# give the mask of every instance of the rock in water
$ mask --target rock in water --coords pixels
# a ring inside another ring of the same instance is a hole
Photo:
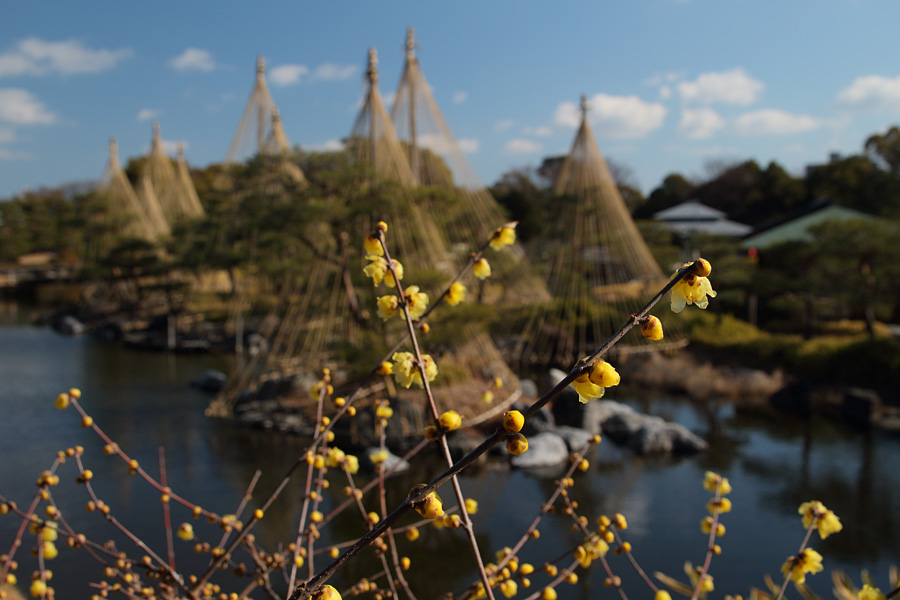
[[[528,449],[525,453],[511,457],[511,464],[517,468],[533,468],[555,466],[568,460],[568,451],[565,440],[559,435],[549,432],[543,432],[528,438]]]

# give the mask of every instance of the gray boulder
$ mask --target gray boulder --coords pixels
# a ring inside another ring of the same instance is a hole
[[[210,393],[217,393],[223,388],[226,382],[227,378],[225,374],[216,370],[208,369],[190,382],[191,386]]]
[[[589,432],[579,428],[564,426],[558,426],[551,431],[562,437],[566,444],[569,452],[580,452],[591,439],[594,435]]]
[[[603,433],[616,443],[626,446],[641,455],[668,453],[675,454],[691,454],[707,450],[709,445],[681,424],[668,422],[659,417],[642,414],[625,405],[609,401],[592,403],[602,405],[594,410],[594,416],[600,423]]]
[[[545,431],[528,438],[529,448],[525,453],[511,458],[511,463],[514,467],[523,469],[555,466],[568,460],[569,453],[565,440],[558,434]]]

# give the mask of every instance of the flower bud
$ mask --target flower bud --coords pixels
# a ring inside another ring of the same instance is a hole
[[[507,436],[507,448],[510,453],[514,455],[520,455],[528,450],[528,442],[525,436],[519,433],[512,433]]]
[[[650,314],[645,321],[641,325],[641,334],[646,338],[653,341],[657,341],[664,338],[663,330],[660,319]]]
[[[525,419],[522,413],[516,410],[510,410],[505,413],[503,417],[503,428],[509,433],[519,433],[524,425]]]
[[[439,418],[439,424],[444,431],[453,431],[457,429],[461,426],[461,416],[455,411],[451,410],[443,413]]]

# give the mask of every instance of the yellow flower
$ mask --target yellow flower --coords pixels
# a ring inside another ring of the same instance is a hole
[[[359,467],[359,461],[357,456],[351,455],[347,455],[344,462],[344,468],[349,474],[354,475],[358,473]]]
[[[701,522],[701,529],[703,533],[708,534],[711,532],[712,528],[713,518],[710,516],[706,516]],[[723,536],[725,533],[725,526],[721,523],[717,523],[716,530],[716,536],[719,537]]]
[[[592,364],[589,371],[579,376],[571,385],[579,395],[579,399],[582,404],[594,399],[603,397],[606,387],[612,387],[618,385],[620,381],[620,376],[612,365],[599,359],[598,361]]]
[[[493,402],[494,398],[494,394],[489,390],[488,390],[484,392],[483,393],[481,397],[481,401],[486,404],[489,404]]]
[[[388,459],[389,455],[388,451],[385,449],[372,452],[368,455],[370,461],[374,464],[379,464],[384,462]]]
[[[445,299],[448,304],[452,306],[456,306],[465,299],[466,293],[466,286],[459,282],[454,282],[445,295]]]
[[[690,562],[686,562],[684,566],[685,573],[687,574],[691,581],[692,586],[696,587],[698,582],[700,579],[699,567],[695,568]],[[707,573],[704,577],[700,590],[701,594],[715,590],[714,589],[714,584],[712,576]]]
[[[819,501],[811,501],[801,504],[798,511],[803,517],[803,526],[808,529],[814,523],[822,540],[834,533],[842,531],[842,525],[839,519],[832,511],[828,509]]]
[[[620,382],[620,376],[612,365],[602,360],[599,360],[592,365],[592,369],[589,374],[590,381],[603,388],[617,386]]]
[[[391,375],[393,372],[393,367],[391,363],[387,362],[382,362],[376,372],[381,375]]]
[[[717,486],[720,495],[726,495],[732,492],[732,488],[727,478],[722,477],[717,473],[708,470],[705,474],[703,485],[704,489],[714,493],[717,491]]]
[[[511,579],[507,579],[500,583],[500,589],[504,596],[508,598],[513,597],[517,592],[517,582]]]
[[[329,448],[325,460],[325,465],[332,468],[336,467],[344,461],[346,456],[345,452],[339,448],[335,446]]]
[[[382,319],[386,320],[396,315],[399,302],[395,295],[386,295],[378,298],[377,301],[377,307],[379,315]]]
[[[381,256],[371,254],[366,257],[371,263],[364,268],[364,273],[373,280],[373,285],[377,286],[383,281],[389,287],[395,287],[396,283],[386,260]],[[397,279],[403,280],[403,269],[402,264],[398,261],[392,259],[392,263],[397,274]]]
[[[661,321],[656,317],[650,314],[641,326],[641,334],[646,338],[653,341],[657,341],[663,339],[664,335]]]
[[[866,583],[858,593],[858,600],[885,600],[886,596],[881,590]]]
[[[671,310],[676,313],[681,312],[686,305],[695,304],[698,308],[703,309],[707,308],[708,304],[708,297],[713,298],[717,295],[707,278],[695,275],[689,273],[676,283],[671,291]],[[685,263],[682,268],[691,264],[692,263]]]
[[[397,382],[404,387],[408,389],[414,382],[421,387],[424,387],[421,374],[416,364],[415,358],[410,352],[397,352],[391,357],[394,362],[393,369],[393,373]],[[429,382],[434,380],[438,374],[438,370],[436,364],[430,355],[423,355],[422,359],[424,363],[426,377]]]
[[[382,246],[377,237],[370,235],[365,239],[364,243],[364,247],[368,255],[372,255],[383,256],[384,252]]]
[[[427,355],[423,355],[424,368],[427,381],[431,382],[436,378],[438,374],[438,370],[437,366],[435,362],[431,356],[426,354]]]
[[[186,541],[191,541],[194,537],[194,533],[192,525],[186,522],[180,525],[177,531],[177,535],[179,539]]]
[[[408,306],[411,319],[417,319],[423,315],[427,308],[429,300],[428,295],[419,291],[419,286],[412,285],[407,287],[404,293]]]
[[[44,527],[40,529],[40,539],[43,541],[48,541],[52,542],[58,540],[58,522],[50,520],[46,522]]]
[[[435,491],[431,490],[424,498],[413,503],[412,506],[423,518],[430,519],[436,519],[444,514],[442,506],[442,501]],[[418,484],[409,491],[408,497],[412,497],[421,490],[426,484]]]
[[[664,590],[658,590],[655,594],[654,600],[672,600],[671,596],[668,591]]]
[[[715,514],[716,509],[720,514],[730,512],[732,508],[732,504],[729,499],[723,497],[718,500],[714,499],[710,500],[707,505],[707,509],[711,514]]]
[[[822,557],[819,553],[812,549],[806,548],[797,556],[790,557],[783,565],[781,569],[782,573],[790,576],[790,579],[796,583],[801,584],[805,583],[805,577],[807,573],[814,574],[823,571],[822,561]]]
[[[444,431],[453,431],[457,429],[461,426],[461,416],[456,411],[450,410],[440,415],[439,420],[439,424]]]
[[[58,555],[58,549],[52,541],[44,541],[42,544],[43,557],[48,560],[55,559]]]
[[[383,257],[373,254],[369,254],[366,258],[371,262],[363,269],[366,276],[372,278],[374,286],[377,286],[383,281],[385,272],[388,271],[386,261]]]
[[[495,250],[499,250],[508,245],[513,245],[516,240],[516,236],[514,228],[509,226],[504,226],[494,230],[490,243],[490,247]]]
[[[588,373],[584,373],[574,380],[570,385],[578,392],[580,403],[586,403],[591,400],[603,397],[604,393],[604,389],[591,381]]]
[[[478,507],[478,502],[475,500],[470,498],[465,500],[465,506],[467,514],[473,514],[477,513]]]
[[[475,276],[481,280],[488,278],[491,274],[491,268],[489,263],[485,258],[481,258],[473,264],[473,272]]]
[[[414,541],[418,539],[420,535],[420,530],[416,527],[412,527],[406,531],[406,538],[410,541]]]

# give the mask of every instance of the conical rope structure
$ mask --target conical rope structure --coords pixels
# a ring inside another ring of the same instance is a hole
[[[141,169],[141,186],[149,186],[153,191],[168,225],[172,227],[202,216],[203,210],[197,198],[192,182],[189,177],[185,180],[181,179],[162,145],[158,123],[154,122],[151,149]]]
[[[134,188],[145,216],[150,223],[154,232],[154,240],[157,241],[170,235],[171,231],[171,224],[167,219],[160,204],[158,196],[153,187],[152,179],[148,176],[146,168],[143,168]],[[158,136],[158,127],[154,127],[154,133]]]
[[[280,114],[274,102],[265,80],[265,61],[262,55],[257,57],[256,78],[238,127],[225,159],[225,164],[233,164],[256,155],[282,156],[281,166],[284,173],[298,184],[305,184],[305,177],[299,166],[290,159],[291,146],[284,130]]]
[[[410,264],[429,264],[446,273],[452,270],[446,241],[431,216],[414,202],[412,190],[416,184],[416,179],[410,167],[405,150],[398,139],[378,88],[378,62],[376,50],[371,48],[368,54],[368,63],[365,76],[366,91],[363,104],[346,143],[352,155],[358,164],[369,166],[372,177],[365,185],[376,185],[383,180],[400,186],[389,205],[372,206],[372,219],[364,223],[361,232],[366,235],[373,230],[376,223],[381,220],[391,223],[394,228],[394,238],[399,254],[406,256]]]
[[[513,326],[510,345],[515,359],[523,365],[555,365],[568,367],[612,335],[621,326],[623,317],[635,311],[666,282],[666,278],[632,219],[606,163],[598,147],[587,117],[589,105],[582,96],[582,119],[570,152],[557,175],[553,187],[552,209],[558,216],[548,223],[539,243],[533,249],[534,257],[547,267],[546,280],[554,301],[525,311]],[[642,337],[633,335],[615,347],[618,353],[659,350],[684,345],[686,341],[676,328],[667,328],[664,342],[650,342]]]
[[[152,242],[163,233],[156,228],[144,209],[134,189],[124,172],[119,159],[117,141],[111,136],[109,144],[109,158],[101,179],[93,194],[86,234],[85,247],[85,262],[94,263],[103,258],[113,249],[118,241],[127,238],[134,238]]]
[[[420,285],[429,293],[431,305],[442,301],[440,293],[455,273],[445,241],[429,213],[415,204],[414,181],[403,146],[399,143],[378,90],[377,55],[371,49],[366,77],[365,99],[346,145],[355,167],[354,176],[362,178],[349,187],[349,195],[318,198],[314,186],[308,190],[308,201],[345,206],[353,216],[344,224],[353,231],[336,235],[328,223],[311,220],[305,224],[307,238],[316,241],[304,273],[293,282],[274,314],[279,324],[271,335],[268,352],[258,356],[238,374],[209,409],[212,414],[228,414],[245,390],[250,390],[249,397],[266,398],[270,394],[305,397],[306,389],[291,387],[323,367],[331,368],[339,384],[343,372],[349,381],[374,366],[379,354],[403,338],[406,330],[399,318],[383,321],[375,314],[376,298],[393,290],[373,287],[371,280],[363,277],[365,239],[382,219],[389,224],[388,243],[391,256],[404,264],[403,286]],[[444,374],[435,383],[435,396],[471,420],[487,412],[502,410],[519,394],[516,378],[485,330],[467,316],[465,307],[441,307],[429,321],[436,324],[424,343]],[[396,388],[394,382],[381,380],[372,383],[372,393],[393,395],[420,404],[421,394]],[[488,406],[482,402],[482,394],[499,377],[506,383],[503,398]]]
[[[419,193],[418,202],[428,202],[441,230],[452,247],[468,252],[472,245],[482,243],[494,229],[505,223],[504,211],[484,186],[448,125],[423,74],[415,52],[414,30],[410,27],[407,31],[404,69],[396,91],[391,117],[398,138],[405,147],[410,165],[420,188],[432,187],[453,190],[459,195],[449,200],[436,193],[432,200],[426,188]],[[518,244],[497,258],[491,285],[496,288],[485,294],[486,300],[517,304],[549,300],[550,295],[542,280],[534,276],[521,248]]]
[[[186,204],[193,218],[204,216],[205,213],[196,190],[190,170],[185,158],[184,145],[179,142],[176,163],[176,169],[178,182],[186,199]]]

